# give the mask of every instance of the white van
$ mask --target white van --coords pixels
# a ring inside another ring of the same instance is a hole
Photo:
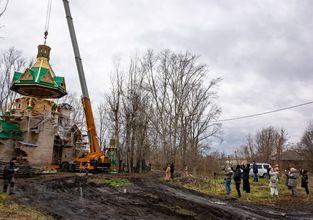
[[[270,164],[266,163],[256,163],[258,168],[258,176],[261,177],[268,177],[268,175],[267,170],[272,168]],[[251,167],[249,175],[252,176],[254,176],[253,169],[253,164],[250,164],[250,169]]]

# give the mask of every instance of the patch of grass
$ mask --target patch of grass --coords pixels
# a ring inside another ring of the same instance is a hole
[[[0,204],[4,203],[4,202],[6,199],[8,195],[7,193],[0,192]]]
[[[247,193],[243,191],[243,183],[241,183],[240,188],[242,197],[237,199],[240,201],[249,202],[270,205],[280,205],[280,203],[287,203],[291,200],[296,200],[298,204],[303,203],[308,204],[313,201],[313,197],[307,197],[305,193],[303,188],[300,187],[300,177],[298,180],[298,196],[294,198],[291,196],[291,192],[285,184],[285,178],[283,175],[280,179],[278,187],[279,194],[278,198],[272,198],[270,194],[269,179],[265,178],[260,178],[258,182],[253,182],[253,178],[250,178],[250,183],[251,193]],[[214,196],[220,197],[224,199],[237,198],[237,193],[235,187],[234,181],[232,179],[231,186],[231,194],[226,196],[226,192],[223,177],[219,177],[215,179],[211,178],[204,178],[192,177],[195,179],[189,178],[179,178],[169,183],[180,186],[185,188],[190,189],[204,193],[209,195]],[[311,193],[313,190],[312,184],[309,185]]]
[[[118,178],[107,178],[105,179],[96,179],[95,182],[100,185],[104,185],[114,187],[120,187],[131,186],[132,184],[128,179]]]
[[[51,216],[45,214],[34,208],[28,207],[29,206],[20,205],[11,200],[7,193],[0,193],[0,220],[9,219],[30,220],[51,220],[55,219]]]
[[[180,215],[188,216],[198,219],[197,216],[198,215],[194,212],[183,208],[179,206],[175,206],[164,204],[159,204],[159,206],[163,207],[172,211]]]
[[[195,217],[197,216],[197,214],[189,210],[182,208],[178,206],[176,206],[175,211],[177,213],[181,215]]]

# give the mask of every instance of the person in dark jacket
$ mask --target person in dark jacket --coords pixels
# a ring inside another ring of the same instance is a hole
[[[170,170],[171,178],[174,179],[174,161],[171,161],[170,166]]]
[[[16,158],[12,158],[9,163],[5,166],[3,174],[4,181],[3,192],[7,192],[9,184],[10,186],[10,194],[14,194],[14,183],[15,185],[14,177],[15,173],[18,169],[15,164],[16,164]]]
[[[305,189],[307,195],[309,195],[308,182],[308,171],[304,169],[300,169],[300,173],[302,177],[301,182],[301,187]]]
[[[271,168],[269,166],[267,169],[267,175],[269,179],[271,179],[271,175],[270,174]]]
[[[255,161],[253,161],[253,166],[252,166],[254,177],[254,182],[258,182],[258,169],[257,165]]]
[[[246,164],[246,166],[242,165],[241,170],[242,168],[243,173],[242,171],[243,186],[243,190],[247,192],[245,193],[250,193],[250,187],[249,178],[250,168],[250,164]]]
[[[237,164],[236,169],[233,169],[233,167],[230,168],[232,169],[234,173],[233,179],[234,179],[235,184],[238,196],[239,197],[241,197],[240,187],[241,181],[242,176],[241,178],[242,173],[240,167],[240,165],[238,165]]]

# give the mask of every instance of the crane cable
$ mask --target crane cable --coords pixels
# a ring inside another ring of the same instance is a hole
[[[48,34],[50,20],[51,10],[52,0],[48,0],[48,3],[46,15],[46,20],[44,34],[44,45],[46,45],[46,41]]]

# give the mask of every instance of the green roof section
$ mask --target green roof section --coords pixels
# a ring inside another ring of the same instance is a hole
[[[30,69],[28,69],[29,73],[31,73],[33,79],[31,80],[21,80],[22,73],[18,72],[16,72],[14,73],[13,82],[15,85],[16,83],[21,84],[37,83],[39,84],[52,86],[58,88],[61,84],[62,81],[64,81],[64,77],[55,76],[53,82],[53,83],[46,82],[42,81],[42,77],[49,72],[49,69],[45,68],[40,68],[40,73],[38,67],[33,67]],[[39,72],[39,77],[38,75]]]
[[[63,82],[64,84],[65,82],[65,81],[64,77],[61,77],[57,76],[56,75],[55,80],[58,86],[61,86]]]
[[[15,72],[13,77],[13,81],[15,81],[19,79],[21,77],[22,73],[18,72]]]
[[[23,140],[22,135],[22,133],[18,125],[19,124],[17,124],[3,120],[0,120],[0,139],[8,139],[19,140]]]

